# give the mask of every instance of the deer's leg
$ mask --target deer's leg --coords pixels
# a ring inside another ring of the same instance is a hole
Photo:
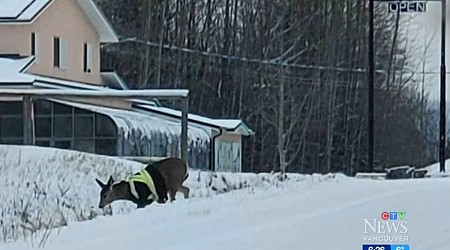
[[[170,200],[171,202],[175,200],[175,198],[177,190],[176,188],[170,188],[169,191]]]
[[[182,192],[184,196],[185,199],[189,198],[189,195],[190,189],[184,186],[180,186],[178,189],[178,191]]]

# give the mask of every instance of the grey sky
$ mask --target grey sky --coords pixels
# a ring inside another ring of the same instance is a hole
[[[427,10],[425,13],[407,14],[402,14],[402,20],[412,19],[408,27],[408,37],[413,40],[415,44],[413,45],[417,60],[417,66],[415,70],[422,71],[422,61],[424,48],[424,44],[428,42],[429,46],[427,52],[426,71],[434,71],[439,72],[440,68],[441,20],[441,2],[427,2]],[[425,87],[429,94],[430,98],[437,99],[439,98],[439,80],[440,82],[439,74],[434,75],[427,75],[425,79]],[[447,25],[446,30],[447,44],[450,42],[450,16],[447,7]],[[450,100],[450,75],[447,75],[447,100]],[[447,64],[447,72],[450,72],[449,56],[447,56],[446,64]],[[422,79],[422,75],[417,75],[418,78]],[[450,55],[447,45],[447,54]],[[387,10],[387,3],[379,3],[386,5]],[[449,3],[446,5],[450,5],[450,1]]]

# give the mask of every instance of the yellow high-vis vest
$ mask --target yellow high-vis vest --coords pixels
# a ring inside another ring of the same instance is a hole
[[[150,174],[144,169],[139,172],[133,175],[129,178],[130,190],[133,195],[139,200],[139,196],[136,190],[135,186],[135,182],[138,182],[146,184],[151,192],[151,194],[147,197],[147,201],[153,199],[155,202],[159,199],[157,191],[156,193],[156,188],[152,178]]]

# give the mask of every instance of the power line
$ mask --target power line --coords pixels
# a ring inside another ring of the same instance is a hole
[[[243,57],[234,56],[217,53],[212,52],[202,51],[171,45],[157,43],[149,41],[142,40],[135,37],[131,37],[129,38],[121,39],[118,43],[137,43],[155,47],[161,47],[165,49],[174,50],[183,52],[188,53],[197,54],[209,57],[214,57],[224,59],[244,62],[278,66],[306,69],[317,70],[323,70],[343,72],[348,73],[348,72],[357,73],[367,73],[368,71],[363,68],[350,68],[336,67],[315,65],[299,64],[293,64],[289,63],[281,62],[277,59],[265,60]],[[439,71],[425,71],[403,70],[394,70],[390,73],[399,74],[435,75],[441,74]],[[381,74],[387,74],[389,71],[382,69],[376,69],[374,73]],[[450,74],[450,72],[446,72],[446,74]],[[107,44],[108,46],[113,44]]]

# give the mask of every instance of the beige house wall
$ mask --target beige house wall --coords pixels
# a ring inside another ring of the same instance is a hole
[[[125,100],[120,98],[106,98],[102,99],[96,98],[62,98],[62,100],[72,101],[75,102],[88,104],[106,107],[113,108],[129,110],[131,110],[132,107],[131,102]]]
[[[229,133],[224,131],[222,135],[218,136],[216,139],[216,141],[223,141],[232,142],[236,142],[240,143],[241,142],[241,138],[242,136],[238,134],[233,133]]]
[[[26,56],[31,55],[31,33],[37,33],[38,45],[38,60],[27,72],[58,78],[95,84],[101,84],[100,69],[99,37],[96,31],[87,18],[82,10],[74,0],[56,0],[45,10],[30,24],[4,24],[0,25],[0,53],[17,54]],[[60,37],[65,39],[67,47],[67,64],[66,69],[60,69],[53,66],[53,37]],[[83,49],[86,42],[92,45],[92,73],[87,73],[83,72]]]
[[[242,172],[242,136],[238,134],[226,132],[223,132],[223,134],[217,137],[216,136],[214,147],[214,171],[235,172]],[[216,135],[219,133],[213,133]]]

